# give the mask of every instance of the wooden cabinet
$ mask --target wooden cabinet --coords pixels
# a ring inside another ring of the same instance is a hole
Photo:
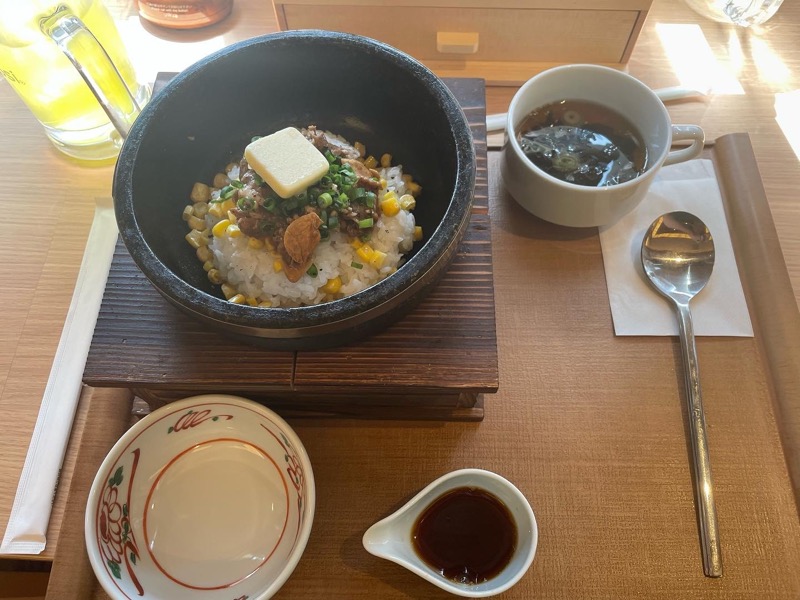
[[[627,62],[652,0],[502,0],[495,2],[488,0],[273,0],[280,29],[323,29],[353,33],[377,39],[409,53],[443,77],[481,77],[491,84],[519,84],[549,64],[586,62],[619,66]]]

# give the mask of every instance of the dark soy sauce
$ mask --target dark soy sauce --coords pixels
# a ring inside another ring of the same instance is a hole
[[[517,544],[517,528],[509,509],[496,497],[484,490],[470,487],[453,489],[436,499],[418,518],[413,529],[412,538],[414,549],[422,560],[445,577],[458,583],[477,584],[488,580],[500,573],[509,563]]]
[[[528,159],[551,176],[570,183],[597,187],[613,185],[632,180],[644,172],[647,161],[647,151],[641,135],[627,119],[610,108],[588,101],[562,100],[539,108],[527,115],[517,128],[519,145]]]

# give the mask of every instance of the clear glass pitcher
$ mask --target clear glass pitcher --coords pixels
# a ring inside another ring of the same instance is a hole
[[[0,0],[0,71],[43,126],[46,134],[59,150],[73,157],[86,160],[102,160],[116,156],[133,122],[149,97],[149,88],[138,83],[136,75],[111,16],[101,0]]]

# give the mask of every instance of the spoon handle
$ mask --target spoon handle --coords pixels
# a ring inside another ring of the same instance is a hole
[[[700,385],[696,348],[691,313],[688,304],[676,303],[677,308],[687,396],[690,435],[694,466],[695,492],[698,513],[704,570],[705,575],[709,577],[722,577],[722,560],[707,441]]]

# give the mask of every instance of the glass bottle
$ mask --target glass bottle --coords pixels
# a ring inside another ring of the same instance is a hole
[[[203,27],[219,22],[230,14],[232,8],[233,0],[138,0],[138,8],[140,16],[144,19],[160,26],[179,29],[187,29]]]

